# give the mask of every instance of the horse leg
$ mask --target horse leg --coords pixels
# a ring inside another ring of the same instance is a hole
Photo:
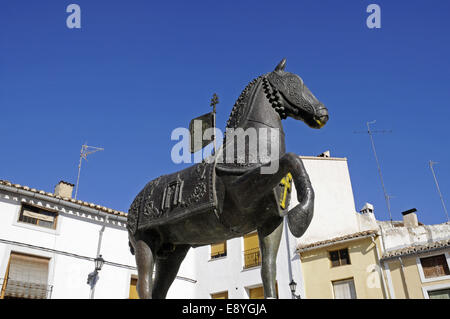
[[[314,199],[314,193],[307,173],[300,157],[292,153],[286,153],[278,160],[278,170],[271,174],[264,174],[262,171],[263,167],[272,165],[273,161],[260,166],[249,171],[235,180],[227,186],[227,192],[229,192],[236,204],[244,209],[248,208],[257,202],[269,192],[278,186],[283,177],[288,173],[292,175],[297,192],[297,196],[299,203],[295,209],[296,215],[294,219],[298,219],[305,218],[297,215],[306,215],[306,220],[311,219]]]
[[[138,273],[137,291],[140,298],[143,299],[152,299],[152,276],[154,264],[154,259],[152,251],[148,242],[143,240],[138,240],[135,244],[134,249],[136,262]]]
[[[312,221],[314,209],[314,201],[315,195],[308,175],[304,167],[302,160],[297,156],[293,160],[293,173],[292,174],[297,193],[298,204],[287,213],[288,225],[291,232],[297,238],[301,237],[307,229]]]
[[[177,245],[174,251],[170,253],[164,258],[157,258],[156,263],[156,270],[155,281],[153,287],[153,298],[158,299],[163,299],[165,298],[170,287],[177,275],[179,268],[187,253],[190,248],[190,245]]]
[[[273,165],[273,161],[260,166],[247,172],[232,182],[231,184],[227,185],[227,192],[229,192],[238,207],[245,209],[257,202],[263,197],[267,195],[267,193],[277,187],[284,176],[289,172],[294,176],[293,166],[295,154],[287,153],[282,156],[278,161],[278,170],[270,174],[264,174],[262,170],[265,166]]]
[[[258,234],[260,249],[262,257],[261,276],[263,284],[264,290],[264,298],[277,298],[276,287],[276,259],[281,239],[283,228],[283,223],[280,223],[271,233],[267,234],[264,228],[258,228]]]

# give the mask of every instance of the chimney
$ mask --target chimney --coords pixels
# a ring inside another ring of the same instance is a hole
[[[324,152],[317,156],[318,157],[322,157],[329,158],[330,156],[330,151],[328,150]]]
[[[414,208],[403,212],[402,211],[403,219],[403,223],[405,227],[416,227],[419,225],[417,216],[415,212],[418,210],[415,208]]]
[[[360,213],[365,216],[374,221],[376,220],[374,213],[374,206],[371,204],[366,202],[362,209],[361,208]]]
[[[362,209],[359,211],[364,214],[370,213],[373,213],[374,212],[374,208],[372,204],[366,202]]]
[[[74,184],[69,183],[61,180],[55,187],[54,195],[57,196],[59,196],[63,198],[72,198],[72,193],[74,185]]]

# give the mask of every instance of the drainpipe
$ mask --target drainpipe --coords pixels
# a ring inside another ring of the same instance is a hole
[[[370,237],[374,246],[376,254],[377,264],[378,271],[379,275],[381,278],[381,280],[383,288],[384,296],[385,294],[387,300],[388,294],[386,288],[385,280],[383,274],[380,261],[377,245],[374,239],[374,235]]]
[[[285,215],[283,219],[285,231],[286,246],[287,248],[287,256],[288,268],[289,282],[292,282],[293,278],[291,260],[290,248],[289,239],[289,235],[286,217]],[[296,298],[294,296],[291,292],[291,298],[294,299]]]
[[[102,239],[105,228],[108,221],[108,217],[107,215],[104,219],[104,223],[99,232],[99,236],[97,249],[97,253],[96,258],[99,258],[100,256],[101,247]],[[95,280],[93,285],[91,286],[90,295],[90,299],[94,299],[95,288],[97,280]],[[99,274],[95,273],[96,276]]]
[[[406,279],[404,271],[404,265],[402,260],[401,257],[398,257],[400,263],[401,269],[401,275],[404,288],[405,292],[405,295],[406,299],[410,299],[409,294],[407,287]]]
[[[390,273],[390,271],[389,267],[388,262],[384,261],[383,263],[385,271],[387,278],[388,287],[389,291],[390,299],[396,299],[394,290],[392,280]]]

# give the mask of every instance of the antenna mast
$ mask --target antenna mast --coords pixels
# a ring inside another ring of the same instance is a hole
[[[389,202],[390,197],[387,193],[384,183],[380,166],[376,151],[375,146],[370,128],[370,124],[372,124],[376,123],[376,120],[367,123],[368,133],[371,141],[372,147],[376,161],[380,178],[381,183],[384,194],[391,223],[392,221],[392,216],[390,206],[390,200]]]
[[[443,197],[441,193],[437,179],[433,168],[433,164],[438,164],[438,162],[434,162],[430,160],[429,163],[430,168],[432,172],[432,174],[434,178],[435,183],[439,194],[444,211],[446,213],[447,221],[448,222],[450,221],[449,218],[449,216],[444,202]]]
[[[387,131],[386,130],[376,131],[371,131],[370,126],[370,124],[372,124],[376,123],[376,120],[369,122],[366,123],[367,127],[367,132],[370,138],[373,151],[377,165],[379,175],[384,195],[389,215],[390,220],[392,223],[392,216],[390,206],[390,201],[389,201],[393,196],[388,195],[385,187],[382,175],[381,169],[377,155],[373,138],[372,134],[375,133],[388,133],[392,132],[391,130]],[[356,133],[364,133],[362,132],[353,132]]]
[[[76,186],[75,195],[75,199],[77,199],[77,195],[78,191],[79,181],[81,169],[82,159],[84,158],[87,162],[87,155],[94,153],[98,151],[102,151],[105,149],[103,148],[96,147],[85,145],[88,143],[84,143],[86,144],[83,144],[80,152],[80,159],[78,167],[78,173]]]

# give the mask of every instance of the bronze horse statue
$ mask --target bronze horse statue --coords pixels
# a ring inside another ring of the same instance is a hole
[[[226,135],[219,151],[209,159],[178,172],[161,176],[149,182],[135,198],[129,210],[127,222],[130,249],[135,256],[138,273],[137,290],[140,298],[165,298],[182,262],[190,248],[223,242],[257,230],[262,261],[261,272],[265,298],[276,298],[276,258],[282,234],[282,221],[286,214],[290,232],[298,238],[306,231],[313,217],[314,193],[307,173],[299,156],[285,151],[285,140],[281,120],[290,117],[304,122],[312,128],[321,128],[328,120],[328,111],[308,89],[299,76],[285,71],[286,59],[282,59],[273,72],[262,75],[250,82],[236,101],[227,124],[227,129],[248,132],[252,129],[267,132],[261,129],[278,132],[274,138],[263,134],[256,135],[256,142],[244,136],[241,145],[236,146],[235,139]],[[286,184],[279,181],[286,181],[286,176],[294,182],[297,193],[298,205],[288,211]],[[258,145],[271,150],[270,160],[258,155]],[[268,173],[264,171],[275,165],[277,169]],[[154,281],[151,276],[156,265]]]

